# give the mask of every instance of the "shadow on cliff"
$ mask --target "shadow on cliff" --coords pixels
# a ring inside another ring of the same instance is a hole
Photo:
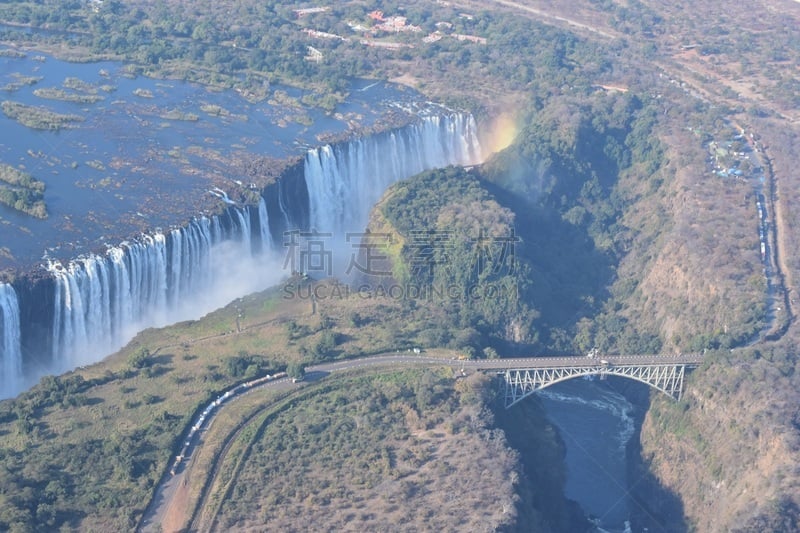
[[[518,498],[516,506],[516,521],[500,530],[504,533],[518,533],[535,531],[571,533],[589,531],[591,527],[579,505],[565,497],[566,473],[565,457],[566,446],[554,425],[548,421],[541,404],[536,398],[529,398],[510,409],[505,409],[500,400],[493,405],[495,425],[504,432],[510,446],[519,452],[522,469],[516,488]]]
[[[574,352],[569,332],[574,330],[578,321],[585,316],[592,314],[596,307],[609,297],[607,288],[613,276],[615,266],[608,254],[596,248],[592,239],[584,229],[564,221],[557,211],[537,204],[528,197],[488,181],[483,181],[484,185],[500,204],[512,210],[516,216],[515,226],[520,242],[515,251],[518,259],[528,263],[533,270],[529,285],[522,297],[541,314],[538,327],[541,344],[546,347],[549,354]],[[507,347],[513,352],[515,347]]]
[[[663,532],[668,533],[683,533],[689,531],[689,527],[685,520],[684,507],[680,497],[660,483],[650,469],[648,459],[642,456],[641,429],[646,414],[650,407],[651,394],[661,394],[645,384],[622,378],[610,377],[607,381],[611,387],[628,399],[635,407],[634,413],[635,429],[627,447],[627,473],[629,489],[629,504],[633,529],[635,531]]]

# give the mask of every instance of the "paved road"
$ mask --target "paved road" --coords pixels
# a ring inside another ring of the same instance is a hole
[[[268,388],[275,390],[288,390],[298,386],[287,378],[280,378],[263,384],[247,390],[231,398],[224,404],[207,416],[204,426],[190,441],[184,453],[184,458],[174,475],[166,473],[157,487],[153,497],[137,529],[144,533],[152,533],[164,531],[163,526],[169,510],[176,502],[176,496],[184,497],[186,488],[191,481],[191,471],[192,461],[203,444],[203,437],[205,433],[212,425],[217,416],[227,405],[256,390],[261,390]]]
[[[397,354],[349,360],[308,367],[306,371],[327,373],[349,369],[383,364],[388,365],[445,365],[484,370],[497,370],[525,368],[548,368],[571,367],[575,366],[586,367],[599,366],[602,360],[614,365],[686,364],[700,364],[703,360],[702,354],[660,355],[599,355],[592,358],[583,356],[526,357],[502,359],[463,360],[432,357],[420,355],[408,355]]]
[[[584,356],[530,357],[488,360],[463,360],[414,354],[409,352],[340,361],[306,367],[306,381],[317,381],[332,373],[368,367],[439,366],[480,370],[496,370],[533,368],[584,367],[600,366],[604,360],[612,365],[671,364],[699,364],[703,358],[701,354],[685,354],[677,356],[661,355],[615,356],[601,355],[591,358]],[[137,530],[149,533],[163,530],[168,512],[175,503],[176,496],[185,497],[186,488],[191,481],[191,470],[192,460],[203,443],[203,429],[186,449],[185,457],[175,475],[165,474],[157,488],[154,496]],[[285,378],[264,383],[232,397],[218,408],[210,412],[204,428],[210,427],[217,416],[226,406],[252,391],[267,388],[278,390],[289,390],[303,385]]]
[[[704,357],[700,354],[682,354],[673,356],[667,355],[598,355],[594,357],[580,356],[566,356],[544,357],[465,361],[465,366],[469,368],[495,370],[533,368],[593,367],[601,365],[603,360],[615,366],[628,365],[686,364],[693,365],[701,364]]]

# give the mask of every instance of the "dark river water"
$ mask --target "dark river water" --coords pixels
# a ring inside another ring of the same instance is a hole
[[[586,514],[599,519],[601,528],[610,531],[625,531],[625,522],[629,519],[628,484],[626,464],[626,447],[635,430],[632,404],[605,382],[574,379],[550,387],[538,393],[549,419],[557,426],[566,446],[567,479],[566,496],[580,504]]]

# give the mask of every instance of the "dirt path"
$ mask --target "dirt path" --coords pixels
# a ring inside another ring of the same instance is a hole
[[[597,26],[559,15],[553,14],[541,9],[520,3],[508,0],[491,0],[483,2],[474,2],[461,0],[450,3],[466,8],[478,10],[484,10],[488,8],[487,4],[495,4],[515,10],[522,11],[534,16],[541,21],[548,24],[562,25],[566,25],[598,35],[608,39],[618,39],[620,36],[608,28],[601,28]]]
[[[171,533],[183,530],[192,518],[203,506],[203,500],[207,496],[205,488],[211,485],[216,477],[219,465],[219,459],[212,465],[211,474],[207,480],[202,472],[196,472],[196,461],[200,451],[206,442],[206,433],[212,429],[213,421],[223,409],[241,398],[263,389],[274,389],[289,390],[295,387],[286,377],[264,383],[235,396],[216,410],[211,412],[207,428],[201,431],[199,437],[186,448],[184,460],[176,470],[174,475],[165,473],[155,492],[154,496],[143,517],[138,529],[141,533],[153,533],[158,532]],[[243,419],[226,439],[219,458],[224,459],[231,444],[236,437],[258,414],[273,406],[275,402],[267,402],[259,410]],[[197,484],[203,484],[199,502],[192,503],[193,497],[190,489]]]
[[[181,530],[188,520],[188,490],[187,483],[181,483],[176,489],[171,502],[164,516],[161,524],[161,528],[164,533],[176,532]]]

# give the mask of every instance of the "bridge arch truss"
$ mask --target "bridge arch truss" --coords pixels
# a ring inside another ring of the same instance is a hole
[[[510,407],[537,391],[567,380],[585,376],[599,376],[603,378],[612,375],[632,379],[648,385],[679,401],[683,391],[684,378],[687,367],[692,368],[696,366],[682,363],[675,364],[637,364],[603,365],[605,364],[521,369],[509,369],[499,373],[504,378],[505,390],[505,408]]]

